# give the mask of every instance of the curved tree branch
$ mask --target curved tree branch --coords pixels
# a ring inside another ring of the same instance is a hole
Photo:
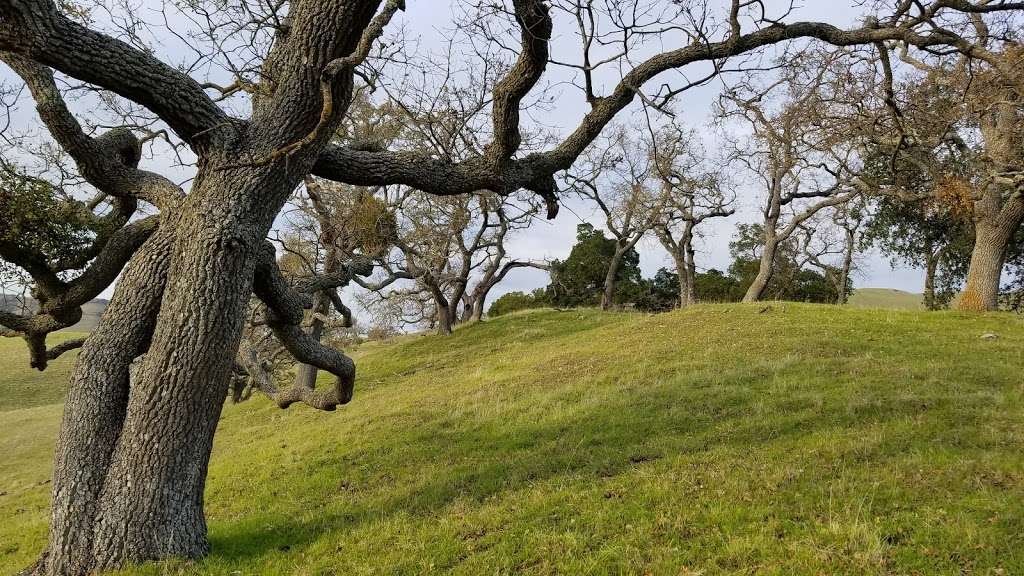
[[[119,197],[142,199],[162,209],[167,209],[184,196],[183,190],[163,176],[136,168],[141,156],[141,143],[129,130],[121,128],[112,130],[96,138],[87,135],[69,110],[54,80],[52,70],[22,56],[9,52],[0,52],[0,59],[9,65],[25,82],[33,96],[39,116],[57,142],[75,161],[82,176],[103,193]]]
[[[276,336],[296,360],[330,372],[336,376],[335,386],[326,390],[317,390],[303,386],[294,386],[284,389],[278,389],[269,378],[256,378],[256,385],[283,409],[297,402],[302,402],[320,410],[333,411],[339,405],[348,403],[352,399],[355,377],[355,366],[351,359],[337,350],[324,346],[301,329],[304,308],[312,306],[311,299],[290,287],[277,266],[272,245],[265,243],[260,257],[253,284],[253,291],[267,307],[267,323]]]
[[[416,153],[363,151],[335,146],[326,148],[314,164],[313,173],[324,178],[355,185],[406,184],[434,194],[449,195],[484,189],[505,195],[523,188],[539,193],[549,201],[549,218],[558,210],[550,206],[556,191],[552,178],[558,171],[568,169],[613,118],[635,99],[641,87],[661,73],[703,61],[716,61],[750,52],[759,48],[801,38],[815,39],[837,46],[867,45],[888,41],[895,41],[925,49],[946,46],[980,58],[985,56],[978,48],[952,32],[938,27],[922,33],[915,28],[921,21],[906,18],[901,14],[885,25],[872,21],[848,31],[823,22],[778,23],[744,34],[732,34],[718,42],[697,43],[655,55],[631,69],[608,96],[597,99],[578,127],[555,148],[496,165],[483,156],[454,164]],[[490,148],[510,155],[515,138],[506,124],[518,115],[509,108],[529,90],[530,81],[547,64],[538,59],[547,52],[539,46],[546,28],[539,26],[537,35],[527,43],[516,65],[524,75],[521,79],[502,81],[508,92],[495,99],[495,126],[498,139]],[[990,12],[1016,10],[1015,3],[992,5],[944,1],[935,3],[934,10],[947,9],[969,12],[981,11]],[[526,39],[528,24],[544,9],[524,0],[516,4],[516,15]]]
[[[164,63],[153,55],[134,48],[123,42],[81,25],[61,14],[53,0],[0,0],[0,50],[17,53],[78,79],[112,91],[153,111],[197,151],[205,150],[207,143],[232,135],[235,121],[225,114],[190,76]]]

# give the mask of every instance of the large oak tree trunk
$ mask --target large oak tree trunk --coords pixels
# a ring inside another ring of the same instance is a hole
[[[453,328],[453,323],[451,322],[451,318],[447,311],[443,311],[438,313],[437,323],[436,328],[437,334],[445,336],[452,334]]]
[[[131,386],[125,419],[101,496],[94,531],[94,551],[97,568],[115,567],[130,562],[170,557],[197,558],[208,552],[203,504],[203,492],[213,438],[223,404],[249,298],[258,247],[268,231],[274,212],[255,210],[249,204],[269,187],[282,202],[295,183],[272,178],[253,178],[231,182],[223,172],[203,180],[193,193],[175,233],[168,283],[163,296],[152,341]]]
[[[679,299],[678,304],[680,308],[685,308],[689,303],[689,292],[687,274],[687,263],[684,257],[671,250],[670,255],[672,256],[675,266],[679,281]]]
[[[83,350],[72,378],[56,460],[50,544],[33,573],[43,575],[81,575],[130,563],[172,557],[196,558],[208,553],[203,497],[207,467],[251,291],[256,255],[277,211],[297,181],[276,173],[241,177],[222,172],[209,176],[201,171],[195,188],[179,210],[163,219],[160,228],[131,261],[97,330]],[[142,353],[138,361],[129,377],[129,364]]]
[[[611,309],[614,303],[614,295],[617,283],[618,273],[621,263],[625,251],[617,249],[611,260],[607,271],[600,302],[601,309],[606,311]]]
[[[957,306],[961,310],[983,311],[997,309],[1001,275],[1007,251],[1008,244],[1024,219],[1024,190],[1019,188],[1011,193],[1009,199],[1003,202],[1004,190],[1000,185],[994,183],[989,185],[982,196],[974,204],[975,240],[965,287]]]
[[[49,545],[33,572],[40,574],[83,574],[92,570],[95,564],[93,549],[94,524],[116,443],[121,434],[129,396],[129,364],[148,347],[166,280],[172,236],[165,228],[157,232],[130,262],[118,284],[110,304],[79,355],[65,402],[64,416],[55,454]]]
[[[760,300],[774,272],[775,259],[778,246],[778,242],[770,239],[765,245],[761,255],[758,273],[744,295],[743,302],[755,302]]]
[[[983,223],[976,225],[976,235],[965,287],[958,304],[958,309],[976,311],[995,310],[997,306],[1001,275],[1010,234],[1003,230]]]

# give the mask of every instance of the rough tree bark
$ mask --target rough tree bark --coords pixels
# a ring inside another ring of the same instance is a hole
[[[781,240],[775,235],[773,226],[771,227],[772,231],[769,232],[770,227],[766,224],[765,229],[766,233],[765,238],[765,242],[760,256],[758,272],[753,280],[752,284],[748,288],[743,298],[743,302],[755,302],[761,299],[766,288],[771,279],[775,269],[775,263],[778,247]]]
[[[600,303],[602,310],[610,310],[614,304],[614,296],[618,278],[617,278],[623,257],[626,252],[630,248],[624,248],[617,242],[615,251],[610,261],[604,282]]]
[[[983,311],[997,309],[1001,276],[1009,243],[1024,218],[1024,200],[1019,190],[1015,190],[1008,201],[1002,203],[1002,191],[994,184],[989,186],[981,200],[975,202],[975,242],[972,252],[965,286],[957,305],[960,310]]]
[[[175,556],[195,559],[208,551],[202,501],[206,469],[253,278],[255,255],[274,218],[302,175],[308,172],[338,120],[329,118],[327,130],[290,156],[289,162],[231,166],[240,158],[260,158],[309,134],[320,113],[319,83],[302,68],[291,67],[279,75],[280,98],[257,112],[259,129],[240,135],[239,126],[205,102],[184,116],[169,87],[154,88],[142,97],[156,111],[166,110],[176,129],[203,157],[191,194],[162,218],[160,229],[130,262],[97,334],[87,342],[73,376],[56,458],[51,537],[47,551],[32,571],[39,574],[83,574],[132,562]],[[289,49],[277,48],[270,60],[300,53],[318,70],[352,51],[377,7],[375,2],[309,4],[296,11]],[[45,51],[44,64],[61,65],[63,54],[76,53],[80,62],[88,62],[90,52],[103,51],[103,62],[120,52],[127,59],[120,64],[158,71],[135,80],[159,82],[159,72],[169,77],[171,87],[189,82],[150,57],[68,21],[49,3],[14,3],[3,11],[34,23],[75,30],[76,34],[52,33],[52,39],[73,44],[77,49]],[[351,84],[351,72],[326,80],[335,93],[333,105],[343,113]],[[128,364],[142,350],[146,351],[137,375],[128,387]],[[105,71],[81,70],[73,63],[71,72],[103,84]],[[319,33],[323,21],[339,22],[337,33],[326,37]],[[196,90],[179,105],[194,105]],[[206,128],[203,134],[192,124],[197,118]]]
[[[453,304],[441,291],[432,289],[431,291],[436,311],[436,332],[440,335],[448,336],[452,334],[453,328],[458,321],[457,316],[458,311],[457,302]]]

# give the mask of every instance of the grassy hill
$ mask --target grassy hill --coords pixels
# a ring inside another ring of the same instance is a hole
[[[50,362],[47,370],[43,372],[30,368],[26,344],[21,338],[0,338],[0,425],[4,424],[4,414],[9,411],[24,408],[57,404],[63,402],[67,382],[74,364],[77,351],[71,351]],[[48,341],[49,346],[67,339],[84,337],[88,334],[65,331],[60,331],[49,336]]]
[[[848,300],[848,305],[861,308],[879,308],[917,310],[923,310],[923,295],[889,288],[860,288],[855,290]]]
[[[520,313],[460,329],[451,337],[417,336],[361,349],[356,400],[335,414],[297,407],[281,412],[262,399],[226,408],[210,470],[206,500],[213,553],[203,562],[142,567],[132,574],[551,574],[1024,574],[1024,322],[1017,316],[877,310],[777,303],[761,314],[762,305],[708,305],[656,316],[590,311]],[[0,574],[25,566],[44,545],[51,445],[58,425],[59,406],[33,406],[0,412],[0,492]],[[0,376],[0,398],[11,386],[6,370]],[[5,346],[4,362],[24,360]]]
[[[68,332],[85,333],[94,331],[103,312],[109,304],[109,300],[96,299],[82,305],[82,319],[77,323],[61,332]],[[23,306],[35,311],[37,305],[36,301],[30,298],[25,298],[24,302],[20,296],[0,293],[0,310],[11,311],[19,313],[23,313]]]

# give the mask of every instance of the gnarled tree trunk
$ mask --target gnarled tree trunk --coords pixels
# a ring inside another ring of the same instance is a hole
[[[996,184],[990,184],[983,197],[975,203],[975,240],[965,287],[957,306],[961,310],[984,311],[997,309],[1001,275],[1009,242],[1024,219],[1024,199],[1021,190],[1016,190],[1004,204],[1002,200],[1002,190]]]
[[[272,173],[269,178],[251,178],[249,186],[238,184],[244,179],[202,175],[178,220],[169,219],[133,260],[98,331],[100,339],[90,340],[73,378],[57,462],[51,543],[40,572],[47,574],[79,574],[138,561],[170,557],[198,558],[208,551],[202,503],[207,464],[252,284],[256,250],[269,228],[276,209],[254,207],[251,200],[273,186],[275,203],[282,203],[295,183]],[[128,364],[141,351],[146,353],[128,389]],[[79,453],[83,439],[90,446],[105,446],[109,454]],[[108,332],[115,332],[109,349],[97,350]]]
[[[614,304],[614,296],[618,278],[618,273],[621,266],[622,259],[628,248],[624,249],[617,247],[609,264],[605,279],[600,303],[601,309],[606,311],[611,309]]]
[[[759,270],[752,283],[748,288],[743,298],[743,302],[755,302],[760,300],[774,272],[776,255],[778,247],[778,242],[774,237],[767,240],[761,254],[760,261]]]
[[[334,116],[317,136],[292,153],[287,161],[257,161],[280,147],[302,139],[318,121],[320,85],[299,66],[281,75],[278,86],[283,93],[279,100],[262,102],[256,107],[255,129],[233,131],[229,119],[219,122],[220,136],[209,135],[213,143],[201,149],[201,165],[190,194],[176,206],[164,208],[159,229],[130,262],[96,334],[87,343],[73,375],[56,460],[49,548],[30,572],[47,576],[78,576],[131,563],[172,557],[197,558],[209,551],[202,499],[208,463],[252,287],[256,260],[274,218],[303,175],[308,173],[341,116]],[[295,40],[309,45],[295,46],[317,71],[340,53],[350,53],[377,6],[372,2],[326,6],[330,14],[320,14],[310,7],[295,20]],[[344,111],[351,94],[351,76],[342,75],[333,82],[336,110]],[[343,22],[337,35],[313,38],[301,33],[304,27],[316,27],[325,18]],[[129,381],[129,363],[142,353],[143,358]]]
[[[47,549],[33,571],[39,574],[86,574],[96,566],[93,538],[95,525],[115,448],[121,435],[129,397],[129,367],[135,358],[146,351],[157,316],[169,266],[173,234],[167,230],[171,223],[165,223],[165,227],[154,235],[130,261],[99,324],[81,349],[65,402],[63,421],[55,453],[51,510],[50,538]]]

